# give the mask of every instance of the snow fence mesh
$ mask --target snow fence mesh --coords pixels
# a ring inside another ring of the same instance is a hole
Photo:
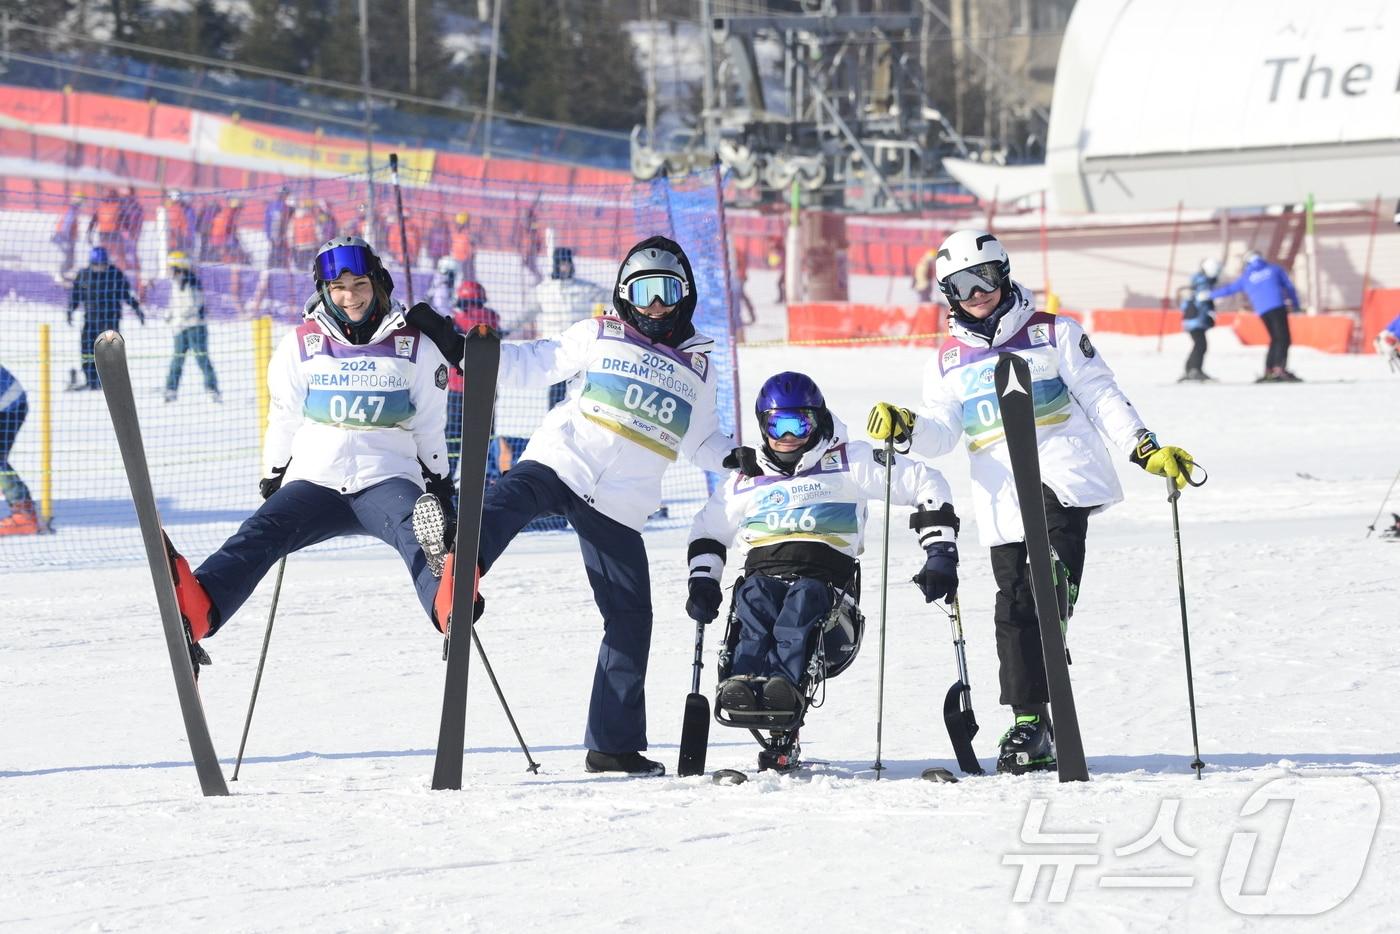
[[[401,231],[395,190],[386,167],[370,185],[363,176],[296,180],[254,190],[190,191],[87,184],[7,180],[0,193],[0,362],[24,388],[29,414],[17,431],[0,432],[0,455],[27,485],[50,530],[42,535],[0,536],[0,567],[11,569],[137,560],[144,554],[102,393],[84,388],[91,382],[90,339],[113,326],[125,336],[139,414],[163,522],[180,549],[196,559],[214,550],[258,506],[262,432],[266,416],[266,362],[280,338],[297,324],[312,287],[310,268],[317,246],[334,235],[366,235],[394,276],[397,301],[427,301],[443,314],[454,311],[462,281],[477,282],[506,337],[550,336],[560,325],[558,314],[534,314],[532,296],[553,277],[556,249],[571,251],[576,278],[600,286],[580,316],[607,310],[618,264],[630,245],[651,235],[667,235],[685,247],[698,278],[697,330],[715,339],[722,426],[734,430],[736,386],[733,310],[723,207],[715,175],[708,172],[646,183],[552,185],[498,178],[456,178],[399,171],[404,220]],[[518,454],[551,405],[548,390],[503,390],[498,397],[493,477]],[[686,524],[707,495],[710,479],[682,460],[668,471],[655,524]],[[202,291],[208,344],[180,325],[181,289],[171,257],[188,264]],[[363,547],[377,542],[357,536],[318,548]],[[96,248],[105,252],[111,272],[101,272],[91,261]],[[468,317],[482,315],[481,305],[462,303]],[[563,528],[560,519],[535,528]]]

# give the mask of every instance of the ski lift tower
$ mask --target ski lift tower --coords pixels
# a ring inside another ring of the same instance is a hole
[[[918,201],[920,190],[942,177],[938,156],[948,143],[964,154],[963,141],[926,98],[917,62],[905,50],[918,50],[922,18],[919,14],[837,14],[828,10],[820,13],[714,17],[709,23],[717,52],[713,109],[705,115],[704,137],[670,149],[633,132],[633,173],[641,179],[720,159],[738,188],[757,191],[761,201],[784,203],[796,184],[805,206],[865,211],[907,211]],[[781,87],[760,73],[755,45],[766,38],[781,47]]]

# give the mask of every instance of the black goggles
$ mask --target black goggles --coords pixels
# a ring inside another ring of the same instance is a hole
[[[998,264],[989,262],[976,265],[949,274],[942,282],[945,293],[951,298],[958,301],[970,300],[978,290],[987,294],[993,293],[1003,285],[1004,280]]]

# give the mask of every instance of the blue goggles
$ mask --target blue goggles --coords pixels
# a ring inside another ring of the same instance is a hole
[[[334,247],[316,256],[315,263],[317,280],[328,282],[337,279],[342,273],[347,271],[357,276],[370,276],[378,265],[370,251],[364,247],[352,245]]]
[[[645,308],[658,299],[666,306],[673,306],[679,303],[685,294],[685,283],[674,275],[661,274],[639,276],[624,285],[626,300],[636,308]]]
[[[818,419],[817,413],[811,409],[774,409],[763,413],[763,424],[766,435],[772,439],[779,439],[786,435],[790,435],[799,440],[807,439],[817,429]]]

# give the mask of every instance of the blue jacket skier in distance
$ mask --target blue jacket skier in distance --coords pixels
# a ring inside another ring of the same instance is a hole
[[[1089,515],[1119,501],[1123,496],[1104,436],[1135,464],[1184,488],[1194,463],[1182,447],[1159,446],[1117,384],[1113,373],[1080,325],[1071,318],[1036,311],[1030,292],[1011,279],[1010,257],[994,235],[966,229],[949,235],[938,251],[934,273],[950,305],[949,336],[925,369],[923,403],[918,413],[881,401],[870,412],[868,430],[875,439],[892,438],[898,447],[928,459],[944,455],[965,438],[979,533],[990,554],[997,589],[994,616],[1000,672],[1001,704],[1011,706],[1016,721],[1002,738],[998,770],[1017,772],[1055,767],[1047,708],[1049,696],[1024,536],[993,374],[1000,352],[1014,352],[1028,361],[1032,375],[1039,458],[1050,543],[1066,576],[1071,607],[1083,572]]]
[[[891,503],[916,508],[910,523],[926,553],[926,562],[915,580],[928,602],[955,596],[957,585],[957,519],[946,482],[938,471],[912,458],[896,458],[891,466],[868,442],[849,439],[847,430],[831,413],[818,386],[804,373],[784,372],[767,379],[756,398],[755,413],[763,443],[755,455],[757,471],[731,473],[695,518],[690,535],[688,616],[704,624],[715,619],[722,601],[721,580],[728,549],[737,539],[745,548],[744,577],[734,596],[740,631],[729,679],[719,686],[719,703],[732,711],[770,710],[795,713],[814,636],[841,594],[852,586],[863,544],[868,500],[883,499],[888,475]]]
[[[281,341],[268,367],[271,402],[264,444],[264,476],[258,483],[264,502],[216,552],[193,571],[167,540],[181,610],[192,642],[192,655],[203,656],[199,641],[216,632],[240,608],[267,571],[285,555],[323,541],[347,535],[371,535],[397,549],[408,569],[425,612],[430,618],[437,584],[412,528],[412,508],[425,487],[450,499],[444,432],[448,368],[436,345],[405,322],[401,304],[392,301],[393,280],[368,243],[357,237],[338,237],[322,245],[313,263],[314,294],[306,301],[303,323]]]
[[[1296,311],[1300,306],[1299,298],[1293,283],[1282,268],[1265,260],[1259,252],[1251,250],[1245,257],[1242,273],[1235,281],[1213,289],[1209,295],[1213,301],[1243,291],[1252,308],[1265,326],[1270,339],[1265,361],[1265,372],[1258,382],[1296,382],[1300,379],[1287,368],[1287,356],[1292,341],[1288,316],[1290,308]]]
[[[714,342],[695,331],[692,321],[697,301],[695,276],[681,245],[661,236],[635,244],[621,263],[612,293],[614,314],[578,321],[553,338],[502,344],[499,383],[527,388],[566,383],[565,399],[549,411],[516,464],[486,494],[481,523],[478,570],[484,578],[512,540],[531,521],[541,516],[564,515],[577,533],[587,576],[604,623],[584,737],[587,771],[663,775],[662,764],[640,755],[647,747],[644,685],[649,656],[653,619],[649,565],[641,530],[661,501],[661,478],[668,465],[683,457],[705,470],[720,471],[733,449],[733,441],[719,429],[716,407],[716,373],[709,356]],[[463,360],[463,340],[424,304],[411,309],[408,320],[432,334],[451,361]],[[456,563],[450,556],[443,573],[439,619],[446,618]]]

